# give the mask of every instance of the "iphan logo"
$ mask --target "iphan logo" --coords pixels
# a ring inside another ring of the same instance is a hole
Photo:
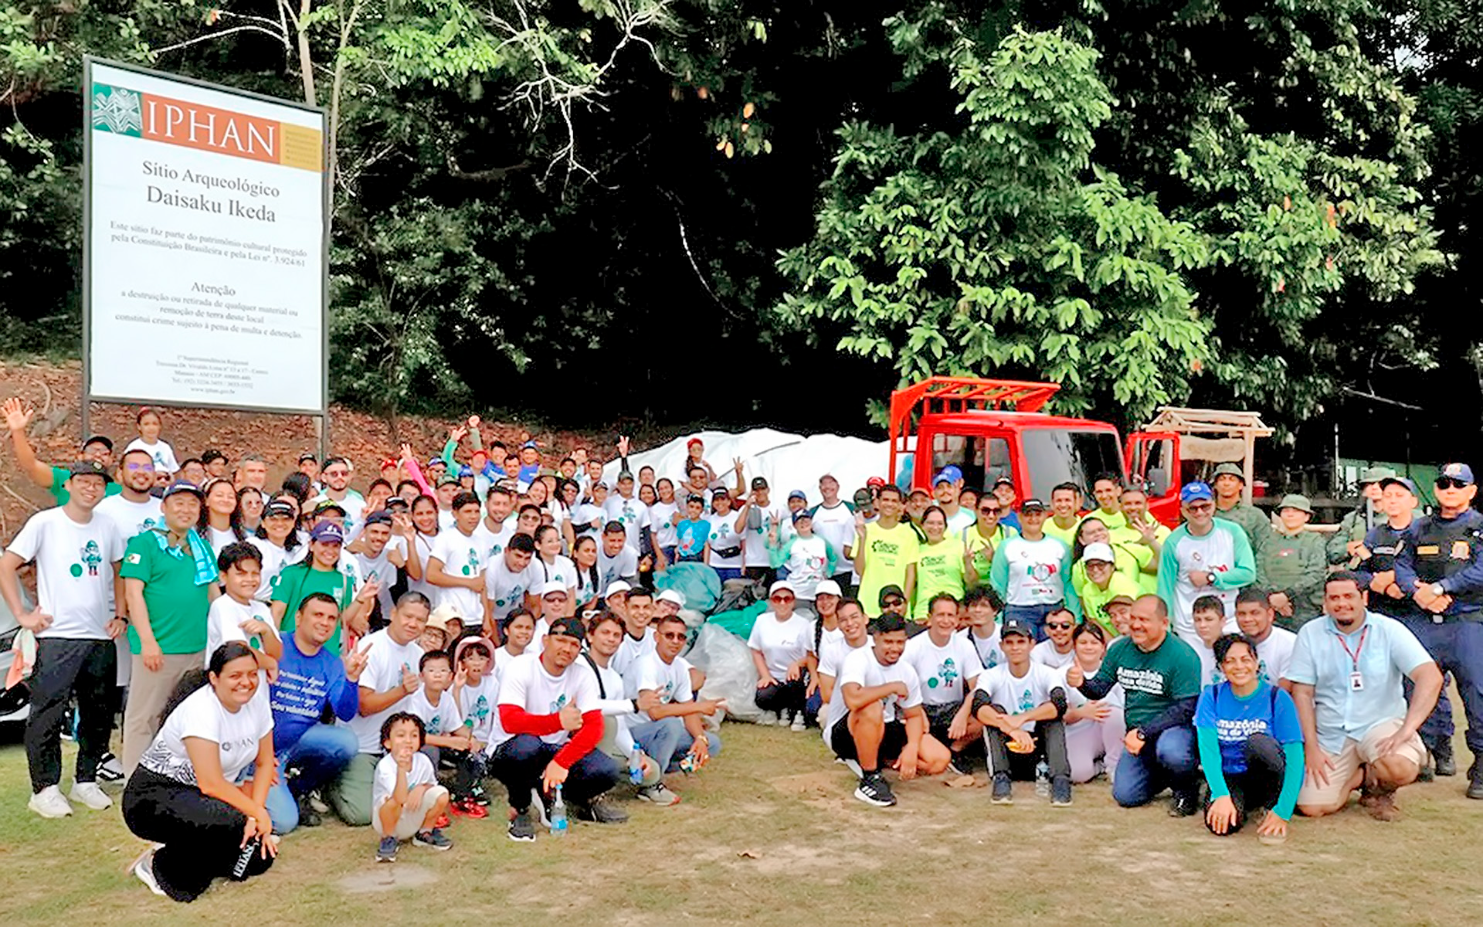
[[[140,94],[136,91],[97,83],[93,83],[91,118],[92,126],[96,129],[137,138],[141,136],[143,124]]]

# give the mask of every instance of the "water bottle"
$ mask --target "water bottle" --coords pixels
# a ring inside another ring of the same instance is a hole
[[[567,835],[568,829],[568,821],[566,808],[562,796],[561,786],[557,784],[553,804],[549,814],[550,822],[550,831],[553,837],[563,837]]]
[[[637,786],[641,784],[643,779],[643,772],[640,751],[636,745],[628,756],[628,773],[631,784]]]
[[[1045,796],[1049,794],[1049,770],[1047,762],[1042,758],[1037,764],[1035,773],[1036,777],[1036,795]]]

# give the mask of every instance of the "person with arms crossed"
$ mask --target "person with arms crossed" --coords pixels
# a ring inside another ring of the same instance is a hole
[[[1034,631],[1027,622],[1007,617],[1001,629],[1001,647],[1008,661],[982,674],[972,696],[972,713],[985,732],[993,804],[1013,804],[1012,778],[1035,779],[1037,760],[1043,759],[1048,766],[1051,804],[1059,808],[1072,804],[1071,775],[1063,720],[1068,706],[1064,678],[1051,667],[1029,660]]]

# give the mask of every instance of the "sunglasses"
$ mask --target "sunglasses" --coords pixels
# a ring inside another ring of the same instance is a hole
[[[687,636],[685,632],[667,632],[657,635],[664,639],[674,641],[681,641],[685,640]]]
[[[1073,628],[1074,624],[1067,622],[1046,622],[1045,627],[1049,629],[1057,629],[1064,630]]]
[[[995,506],[996,507],[980,507],[978,511],[982,514],[991,515],[999,515],[1003,508]]]
[[[1450,478],[1440,478],[1436,480],[1435,485],[1438,489],[1463,489],[1471,484],[1461,480]]]
[[[778,603],[790,603],[796,600],[794,596],[775,596],[770,596],[770,601]]]
[[[882,607],[895,607],[905,605],[905,600],[900,598],[888,598],[882,602]]]

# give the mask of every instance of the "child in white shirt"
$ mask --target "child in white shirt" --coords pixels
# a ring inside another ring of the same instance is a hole
[[[435,824],[448,807],[449,798],[447,789],[438,785],[431,760],[421,752],[425,736],[421,719],[408,712],[394,712],[382,724],[381,739],[386,753],[377,764],[373,785],[372,822],[380,840],[377,855],[378,862],[395,862],[400,841],[412,839],[415,844],[439,851],[451,849],[452,843]]]

